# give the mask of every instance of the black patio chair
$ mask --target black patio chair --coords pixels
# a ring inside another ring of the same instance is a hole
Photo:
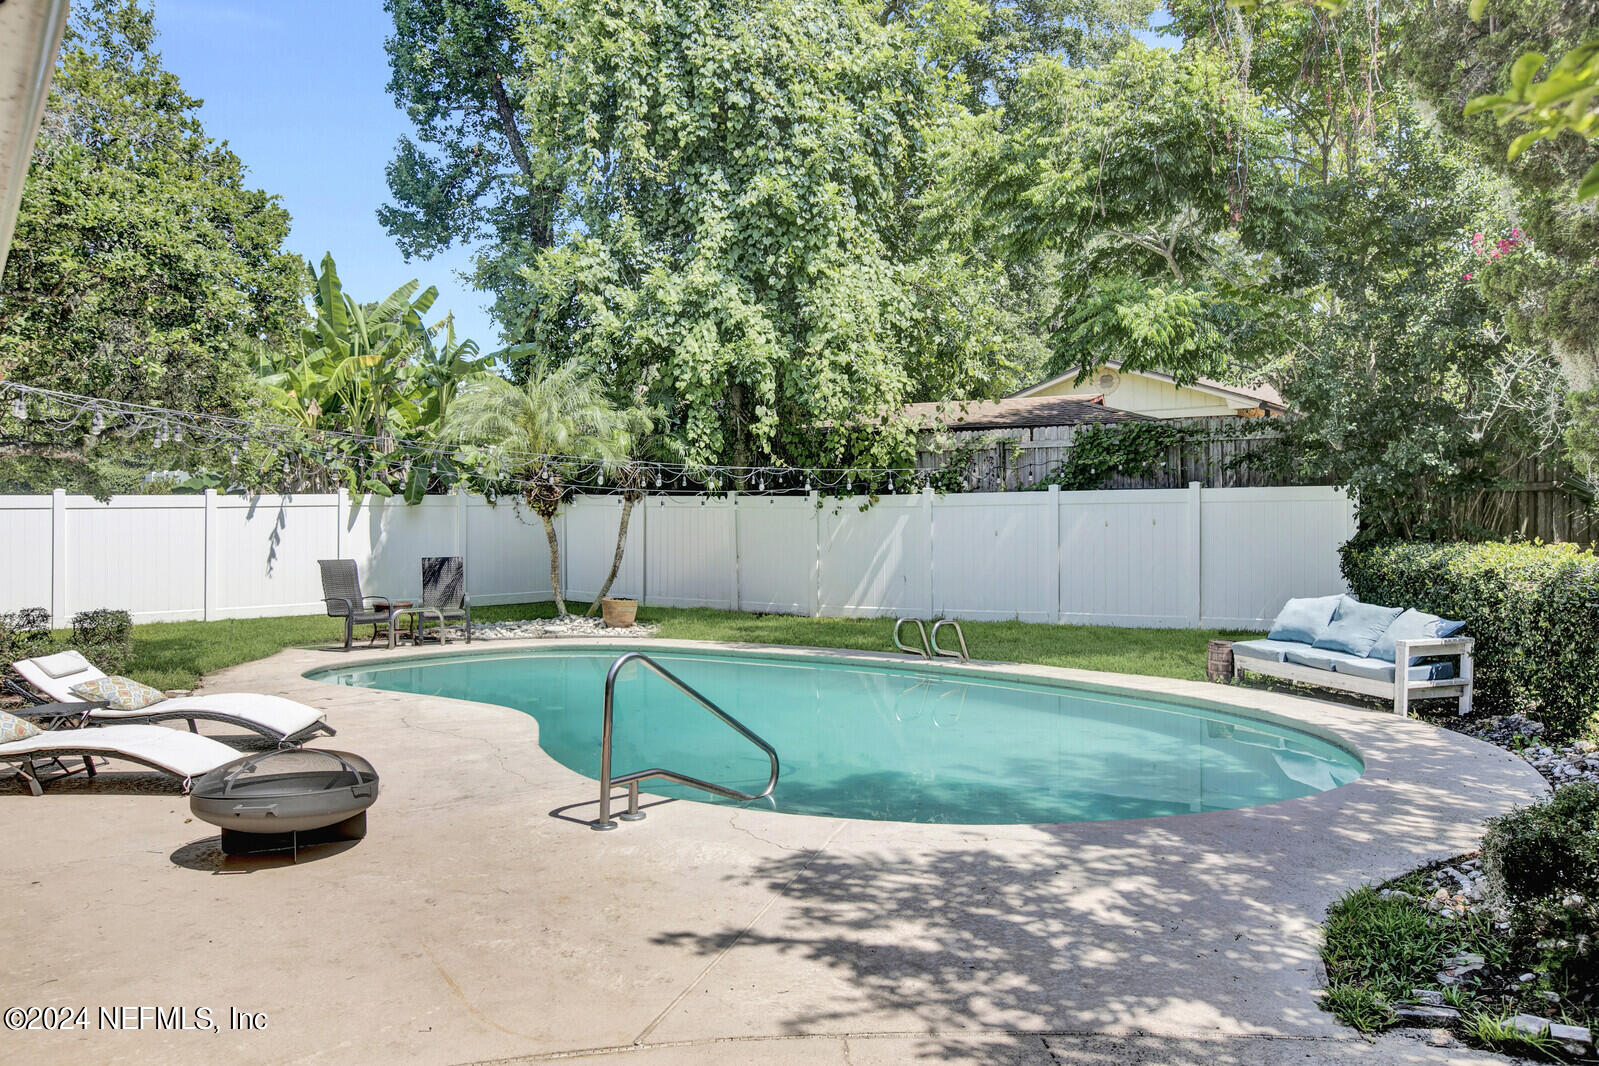
[[[369,645],[377,640],[380,625],[385,631],[392,625],[392,610],[390,597],[362,595],[357,566],[353,560],[335,559],[331,560],[319,560],[324,599],[329,617],[343,618],[345,622],[344,650],[349,650],[352,643],[354,626],[372,624],[373,630]],[[368,600],[374,601],[370,610],[366,605]]]
[[[472,638],[472,624],[464,571],[464,560],[459,557],[426,557],[421,560],[422,582],[421,608],[423,620],[431,613],[439,618],[441,626],[448,620],[463,619],[466,643],[470,643]]]

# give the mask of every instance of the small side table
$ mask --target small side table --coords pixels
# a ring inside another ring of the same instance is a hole
[[[68,728],[79,728],[89,724],[89,716],[95,710],[107,708],[109,701],[81,701],[77,702],[59,702],[24,706],[10,711],[14,715],[34,723],[46,731]]]
[[[425,642],[423,620],[429,615],[436,617],[440,625],[440,643],[448,643],[442,632],[444,621],[442,613],[436,609],[416,606],[413,601],[391,601],[388,631],[388,649],[394,649],[397,645],[397,636],[396,623],[402,616],[409,616],[410,620],[408,635],[413,645],[418,645]]]

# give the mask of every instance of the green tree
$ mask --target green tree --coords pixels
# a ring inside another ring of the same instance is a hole
[[[458,243],[479,244],[473,281],[477,287],[499,295],[517,287],[520,267],[555,240],[555,209],[562,186],[532,135],[514,17],[506,0],[384,0],[395,30],[385,43],[391,65],[389,92],[415,125],[415,137],[402,137],[386,172],[393,202],[379,207],[378,217],[406,257],[428,257]],[[508,342],[521,340],[517,322],[506,307],[495,310]]]
[[[1491,5],[1481,24],[1471,20],[1465,0],[1444,3],[1407,9],[1399,65],[1406,78],[1437,110],[1437,123],[1461,141],[1473,158],[1508,178],[1518,194],[1515,221],[1538,254],[1501,257],[1479,273],[1479,281],[1517,339],[1527,344],[1549,344],[1560,360],[1570,389],[1568,447],[1591,481],[1599,481],[1599,215],[1592,202],[1578,200],[1578,187],[1599,163],[1599,144],[1571,132],[1529,145],[1512,161],[1509,148],[1527,131],[1523,122],[1501,123],[1491,111],[1469,109],[1472,99],[1483,96],[1521,96],[1538,91],[1531,64],[1516,65],[1526,53],[1570,54],[1595,39],[1594,6],[1586,0],[1507,0]],[[1573,113],[1592,112],[1593,97],[1568,106]],[[1514,103],[1504,117],[1515,119]]]
[[[1052,373],[1117,357],[1130,367],[1164,370],[1183,380],[1222,375],[1269,358],[1278,350],[1280,315],[1261,258],[1243,245],[1237,227],[1247,195],[1260,184],[1235,149],[1243,142],[1268,153],[1278,130],[1253,96],[1237,84],[1228,61],[1218,52],[1188,47],[1179,54],[1134,43],[1105,64],[1073,69],[1051,59],[1036,63],[1023,74],[1004,111],[970,117],[967,130],[949,136],[940,169],[945,181],[934,212],[959,213],[963,204],[976,203],[993,237],[1012,263],[1049,255],[1060,256],[1058,299],[1050,340]]]
[[[462,458],[493,463],[518,484],[521,497],[542,521],[548,544],[552,593],[559,616],[568,614],[561,587],[559,568],[560,549],[553,519],[569,493],[568,470],[592,460],[603,469],[626,465],[638,430],[637,412],[616,407],[597,375],[577,362],[557,366],[535,359],[521,385],[490,374],[469,382],[457,399],[447,432],[453,439],[482,449]]]
[[[298,260],[282,250],[290,220],[273,195],[247,187],[240,158],[207,136],[197,113],[200,102],[186,93],[155,50],[154,14],[135,0],[92,0],[75,6],[24,191],[13,245],[0,286],[0,374],[30,384],[174,408],[232,414],[246,410],[253,389],[248,368],[235,354],[240,338],[281,338],[299,324],[302,283]]]
[[[922,327],[906,278],[940,291],[923,306],[939,308],[962,302],[941,292],[967,277],[962,270],[928,270],[915,263],[913,198],[929,184],[927,131],[949,107],[942,80],[924,68],[899,31],[885,30],[860,6],[800,0],[563,2],[511,0],[523,23],[523,73],[541,153],[564,176],[567,225],[556,247],[530,262],[519,320],[533,349],[556,361],[580,355],[622,382],[643,382],[686,458],[696,462],[810,461],[881,462],[904,455],[909,439],[884,418],[914,391],[905,360],[906,340]],[[950,343],[947,351],[985,358],[989,346]],[[949,367],[947,381],[979,377],[968,362]]]

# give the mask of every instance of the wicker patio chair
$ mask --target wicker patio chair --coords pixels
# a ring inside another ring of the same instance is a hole
[[[357,566],[353,560],[336,559],[332,560],[319,560],[324,599],[329,617],[343,618],[345,622],[344,650],[349,650],[352,643],[354,626],[371,624],[374,630],[368,644],[374,643],[379,635],[379,626],[386,633],[393,622],[390,597],[362,595]],[[371,609],[366,609],[367,600],[373,601]]]
[[[472,626],[469,599],[467,594],[463,559],[459,557],[426,557],[421,560],[422,578],[421,606],[424,619],[428,613],[439,616],[441,627],[446,620],[464,619],[465,639],[468,644],[472,638]]]

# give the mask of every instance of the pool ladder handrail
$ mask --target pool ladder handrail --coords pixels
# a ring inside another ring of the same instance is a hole
[[[914,618],[903,617],[896,620],[892,636],[892,642],[898,650],[911,654],[919,654],[928,659],[934,658],[927,631],[922,621]],[[900,632],[903,626],[908,623],[913,623],[917,626],[921,639],[922,647],[909,646],[900,639]]]
[[[963,631],[958,620],[945,618],[933,623],[930,640],[932,651],[938,656],[957,658],[963,662],[970,662],[970,655]],[[959,643],[959,651],[945,650],[938,645],[937,636],[940,629],[945,626],[953,627]]]
[[[779,759],[775,750],[762,738],[710,700],[642,652],[628,652],[619,657],[610,667],[604,686],[599,816],[589,824],[596,830],[617,829],[617,822],[610,818],[612,787],[625,783],[628,788],[628,808],[618,818],[628,821],[642,820],[646,813],[639,809],[639,781],[652,778],[662,778],[728,798],[748,802],[766,798],[774,792],[779,776]],[[673,685],[762,750],[769,758],[770,770],[768,780],[762,792],[751,794],[662,768],[652,768],[612,777],[611,770],[615,683],[622,667],[633,661],[639,662]]]
[[[896,620],[892,635],[892,642],[898,650],[911,654],[919,654],[929,660],[939,657],[956,658],[963,662],[970,662],[970,655],[963,631],[958,619],[940,619],[933,622],[930,636],[921,619],[903,617]],[[960,645],[959,651],[943,649],[939,646],[937,640],[938,631],[945,626],[953,627]],[[900,637],[900,630],[908,623],[916,624],[923,644],[920,648],[905,644]]]

